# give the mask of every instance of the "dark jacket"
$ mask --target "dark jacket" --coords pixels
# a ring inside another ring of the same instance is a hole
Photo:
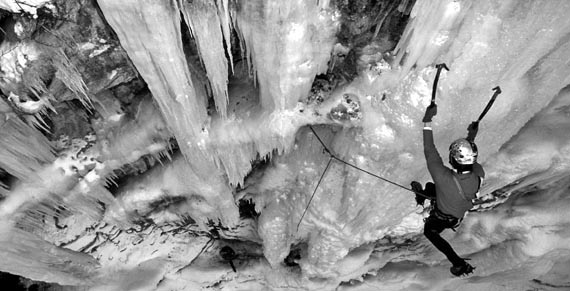
[[[453,170],[445,166],[435,146],[432,131],[428,129],[423,129],[424,151],[428,169],[435,184],[436,190],[436,194],[437,208],[444,213],[451,215],[457,218],[463,218],[465,212],[474,207],[471,200],[475,198],[480,186],[480,178],[484,178],[485,174],[482,166],[477,163],[473,164],[473,171],[465,174],[458,174]],[[456,184],[453,178],[455,174],[463,190],[466,197],[462,197]]]

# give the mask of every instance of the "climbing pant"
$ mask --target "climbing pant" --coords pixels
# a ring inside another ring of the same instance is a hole
[[[448,228],[452,229],[460,224],[460,220],[454,217],[441,212],[436,207],[430,212],[430,216],[426,219],[424,227],[424,234],[433,245],[440,251],[445,254],[449,261],[455,266],[463,264],[465,261],[459,257],[448,242],[439,235],[444,229]]]

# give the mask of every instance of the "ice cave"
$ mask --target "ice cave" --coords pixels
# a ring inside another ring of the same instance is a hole
[[[91,290],[95,291],[172,290],[570,290],[570,16],[570,0],[0,0],[0,282],[2,290]],[[430,207],[418,205],[409,183],[432,181],[424,153],[422,117],[434,94],[438,112],[431,124],[434,142],[446,165],[450,142],[467,134],[467,128],[496,97],[478,126],[478,162],[485,170],[478,198],[455,231],[446,228],[440,235],[476,269],[470,275],[457,277],[450,273],[450,262],[423,234]]]

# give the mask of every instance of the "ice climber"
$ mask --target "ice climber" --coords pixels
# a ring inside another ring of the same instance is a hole
[[[456,253],[448,242],[439,235],[443,230],[449,228],[453,229],[459,226],[466,212],[473,207],[473,199],[477,198],[480,187],[485,174],[481,165],[477,163],[478,152],[474,140],[478,130],[478,122],[474,122],[469,125],[467,138],[458,139],[451,144],[449,150],[449,159],[452,169],[445,166],[441,157],[435,147],[431,125],[432,119],[437,113],[437,107],[434,103],[428,107],[422,120],[424,122],[423,135],[424,152],[428,169],[434,182],[428,182],[423,190],[420,182],[414,181],[410,184],[416,193],[416,202],[423,206],[426,196],[430,198],[432,207],[429,217],[425,219],[424,234],[431,243],[448,258],[453,265],[449,270],[453,275],[458,276],[470,274],[475,268],[468,263]]]

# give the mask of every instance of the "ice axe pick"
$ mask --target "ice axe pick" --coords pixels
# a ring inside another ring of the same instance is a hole
[[[478,122],[480,122],[492,106],[495,100],[500,93],[502,93],[502,92],[499,86],[497,86],[491,90],[495,91],[493,95],[486,106],[482,113],[480,115],[477,121]]]
[[[440,75],[442,69],[449,71],[449,69],[444,62],[436,65],[437,71],[434,82],[432,90],[432,95],[431,102],[430,106],[436,105],[435,104],[435,100],[437,88],[437,86]]]

